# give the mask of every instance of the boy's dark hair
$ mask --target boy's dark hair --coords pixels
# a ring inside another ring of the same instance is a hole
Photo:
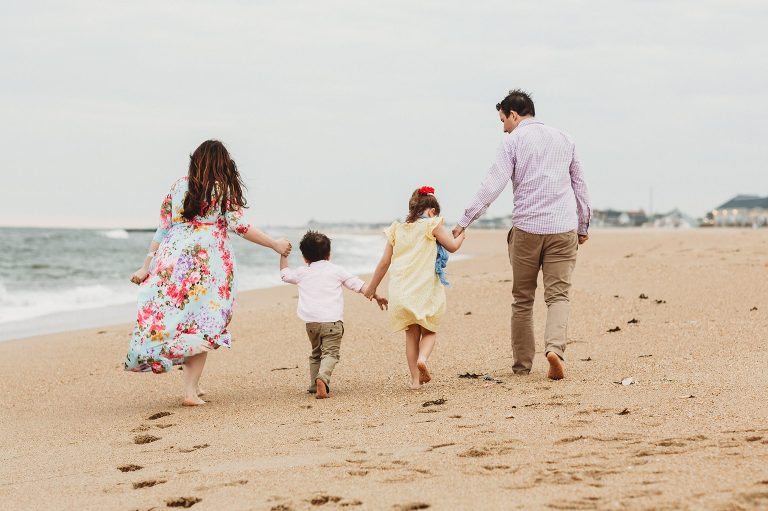
[[[519,89],[514,89],[509,91],[508,95],[499,103],[496,104],[497,111],[503,111],[505,116],[509,116],[513,110],[520,116],[535,116],[535,109],[533,101],[528,93]]]
[[[326,235],[316,231],[309,230],[305,234],[302,239],[299,246],[301,252],[304,258],[311,263],[329,259],[331,250],[331,241]]]

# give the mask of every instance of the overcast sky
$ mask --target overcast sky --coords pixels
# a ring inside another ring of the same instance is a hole
[[[490,164],[503,133],[494,106],[514,86],[532,92],[539,119],[570,134],[578,144],[594,208],[648,209],[651,187],[655,212],[677,207],[697,217],[738,193],[768,194],[768,30],[766,2],[648,1],[476,2],[418,1],[359,2],[323,1],[84,1],[4,2],[0,26],[0,191],[0,225],[124,227],[155,225],[161,200],[174,180],[187,172],[188,156],[204,139],[219,138],[229,147],[248,186],[249,216],[254,225],[300,225],[310,219],[386,221],[405,214],[409,195],[419,185],[434,185],[448,221],[458,220]],[[512,212],[511,185],[487,213],[492,217]]]

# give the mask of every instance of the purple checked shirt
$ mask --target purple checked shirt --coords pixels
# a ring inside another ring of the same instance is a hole
[[[533,118],[523,120],[511,133],[505,135],[497,150],[495,162],[486,175],[478,191],[459,222],[459,226],[466,227],[486,212],[491,203],[498,197],[511,180],[514,194],[513,227],[534,234],[554,234],[577,230],[578,234],[587,235],[591,212],[587,187],[573,141],[559,130],[552,128]]]

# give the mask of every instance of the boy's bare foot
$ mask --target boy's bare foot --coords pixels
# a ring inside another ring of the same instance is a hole
[[[559,380],[564,378],[564,367],[558,355],[553,352],[549,352],[546,356],[549,363],[549,367],[548,378],[554,380]]]
[[[326,385],[323,381],[322,379],[318,378],[316,381],[317,388],[316,395],[316,399],[324,399],[329,397]]]
[[[194,397],[196,398],[185,398],[182,403],[183,406],[197,406],[205,404],[206,402],[198,397]]]
[[[419,359],[417,363],[417,367],[420,373],[419,382],[422,384],[427,383],[431,380],[431,376],[427,367],[426,360]]]

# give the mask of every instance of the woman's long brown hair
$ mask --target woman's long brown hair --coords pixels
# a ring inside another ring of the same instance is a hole
[[[197,216],[204,216],[210,213],[213,208],[220,207],[222,215],[228,211],[234,211],[246,206],[246,200],[243,194],[244,185],[235,162],[230,156],[223,143],[217,140],[206,140],[190,155],[188,191],[184,201],[183,215],[188,221]]]

